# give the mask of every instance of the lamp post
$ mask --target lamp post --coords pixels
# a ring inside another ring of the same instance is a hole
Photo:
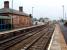
[[[63,20],[64,18],[64,5],[62,5],[63,11]]]
[[[32,7],[32,19],[33,17],[33,8],[35,7]]]
[[[32,23],[33,23],[33,8],[35,7],[32,7]],[[32,24],[32,25],[33,25],[33,24]]]
[[[11,22],[11,30],[13,26],[12,27],[13,23],[13,0],[12,1],[12,11]]]
[[[65,21],[66,19],[66,11],[65,13]]]

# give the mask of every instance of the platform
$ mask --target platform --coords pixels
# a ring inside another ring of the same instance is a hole
[[[66,44],[63,36],[59,25],[57,23],[55,29],[55,30],[52,36],[52,38],[48,48],[48,50],[67,50],[67,45]]]
[[[38,27],[38,26],[41,26],[45,24],[41,24],[41,25],[34,25],[34,26],[24,27],[24,28],[17,28],[17,29],[13,29],[13,30],[7,30],[7,31],[0,32],[0,36],[1,34],[6,34],[11,32],[19,31],[19,30],[25,30],[25,29],[33,28],[33,27]],[[46,25],[46,24],[45,25]]]

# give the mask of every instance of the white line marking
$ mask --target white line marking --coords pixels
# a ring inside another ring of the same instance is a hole
[[[51,45],[53,41],[54,33],[53,34],[51,38],[51,40],[49,46],[47,50],[50,50]]]

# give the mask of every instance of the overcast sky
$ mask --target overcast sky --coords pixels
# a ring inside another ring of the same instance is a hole
[[[64,16],[62,15],[63,13],[62,5],[64,5],[65,8],[65,12],[67,12],[67,0],[13,0],[13,9],[15,9],[18,10],[18,8],[19,6],[23,6],[24,13],[25,12],[29,14],[32,13],[32,7],[35,7],[33,8],[33,16],[34,18],[36,17],[36,18],[44,17],[45,18],[45,17],[51,18],[51,19],[59,19],[59,18],[63,18],[62,16]],[[0,8],[3,8],[3,3],[5,0],[0,0]],[[12,4],[11,3],[12,3],[12,0],[9,0],[10,1],[10,8],[12,8]],[[66,14],[67,14],[67,13]]]

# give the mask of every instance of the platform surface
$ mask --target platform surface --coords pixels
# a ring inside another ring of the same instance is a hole
[[[60,28],[59,24],[56,24],[56,26],[54,32],[52,36],[52,38],[49,45],[48,50],[67,50],[67,46],[64,39],[63,35]]]
[[[17,31],[27,29],[39,26],[43,25],[45,24],[41,24],[39,25],[35,25],[27,27],[25,27],[14,29],[1,32],[0,31],[0,35],[3,34],[7,34],[8,33]]]

